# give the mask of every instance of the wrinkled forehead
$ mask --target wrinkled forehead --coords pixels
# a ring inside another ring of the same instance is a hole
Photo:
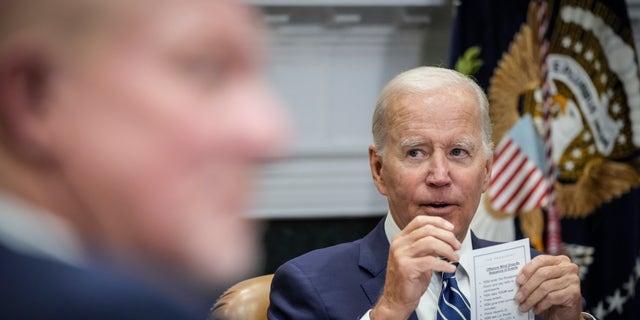
[[[461,91],[456,87],[431,89],[424,91],[415,91],[397,95],[390,105],[388,133],[396,138],[405,139],[404,135],[423,129],[436,130],[443,133],[447,132],[452,134],[469,138],[474,137],[480,140],[482,131],[481,111],[473,91],[462,87]]]
[[[213,1],[201,0],[165,0],[158,2],[154,2],[150,5],[155,9],[150,11],[145,7],[138,6],[134,12],[137,17],[134,21],[140,22],[140,28],[155,28],[168,34],[179,33],[190,28],[200,29],[201,33],[218,34],[235,37],[241,40],[254,37],[257,27],[257,18],[248,6],[232,0],[217,0]]]
[[[479,102],[475,93],[471,88],[461,85],[452,85],[450,86],[440,86],[428,89],[419,89],[409,88],[397,90],[390,101],[387,116],[390,123],[394,121],[418,118],[421,116],[430,114],[431,112],[452,113],[467,115],[471,119],[481,120],[481,111]]]
[[[158,28],[163,26],[168,30],[181,28],[180,24],[189,21],[208,21],[212,32],[218,29],[232,30],[236,33],[248,33],[255,28],[253,13],[247,6],[231,0],[63,0],[1,0],[0,5],[0,43],[14,35],[33,31],[44,33],[57,41],[64,42],[91,43],[91,40],[102,34],[131,33],[143,28]]]
[[[137,1],[131,1],[128,3],[122,0],[115,0],[111,1],[101,0],[4,0],[0,2],[0,31],[5,35],[26,30],[41,29],[60,32],[65,31],[70,32],[77,26],[76,32],[82,31],[84,27],[88,27],[90,22],[98,23],[98,21],[105,21],[100,17],[116,16],[125,12],[128,8],[133,6]]]

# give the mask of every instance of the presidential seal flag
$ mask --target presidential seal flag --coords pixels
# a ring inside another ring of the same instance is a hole
[[[493,220],[514,219],[519,235],[529,237],[536,247],[545,250],[545,237],[551,232],[546,226],[549,221],[548,211],[553,204],[560,218],[562,253],[571,257],[579,266],[588,311],[600,319],[640,319],[640,300],[636,294],[640,277],[640,80],[637,55],[625,1],[566,0],[545,2],[546,8],[537,1],[464,0],[459,2],[452,41],[451,63],[455,68],[476,78],[487,91],[491,106],[490,114],[494,127],[493,137],[496,148],[494,156],[494,171],[482,206]],[[548,16],[548,28],[544,27],[541,10]],[[553,170],[553,180],[547,180],[549,164]],[[549,107],[547,116],[543,107],[546,102]]]

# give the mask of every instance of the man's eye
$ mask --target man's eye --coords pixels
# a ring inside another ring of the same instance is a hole
[[[418,157],[420,155],[420,151],[418,150],[410,150],[408,153],[409,157]]]
[[[208,54],[192,54],[178,58],[178,66],[182,74],[198,84],[204,86],[210,86],[215,85],[224,79],[229,71],[230,66],[224,58],[216,55]]]
[[[466,150],[465,152],[463,149],[456,148],[458,149],[453,149],[451,152],[452,155],[456,157],[462,156],[466,154]]]
[[[195,78],[200,81],[204,81],[208,83],[217,81],[221,78],[224,73],[224,65],[216,61],[209,59],[203,59],[199,60],[190,61],[185,67],[185,71],[191,76]]]

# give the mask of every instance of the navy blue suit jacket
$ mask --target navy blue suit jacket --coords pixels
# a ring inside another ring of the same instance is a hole
[[[99,269],[79,268],[49,259],[20,254],[0,245],[0,319],[136,319],[205,319],[206,311],[200,315],[165,295],[150,289],[131,279],[117,273]]]
[[[268,319],[294,319],[298,320],[313,319],[358,319],[374,306],[382,291],[385,281],[389,244],[384,229],[384,219],[370,232],[361,239],[355,241],[313,251],[289,261],[278,268],[272,281],[268,314]],[[480,239],[472,235],[472,245],[474,249],[494,245],[499,243]],[[414,311],[409,319],[418,319]],[[540,253],[532,249],[532,257]]]

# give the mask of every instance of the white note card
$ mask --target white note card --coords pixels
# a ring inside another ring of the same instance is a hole
[[[516,278],[523,266],[530,261],[530,245],[529,238],[483,248],[472,251],[472,269],[470,275],[471,293],[473,298],[472,303],[472,320],[531,320],[535,318],[533,312],[523,313],[519,311],[515,296],[518,290]]]

